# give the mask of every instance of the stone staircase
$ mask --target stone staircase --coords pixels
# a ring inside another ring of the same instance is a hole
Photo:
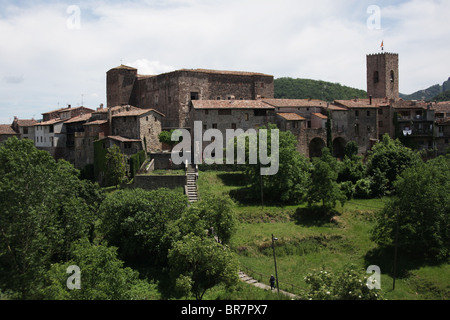
[[[186,171],[187,180],[187,184],[185,188],[190,204],[191,203],[198,201],[198,200],[197,179],[198,175],[196,168],[191,165],[188,165]]]

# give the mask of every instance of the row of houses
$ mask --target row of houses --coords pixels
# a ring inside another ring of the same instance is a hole
[[[339,158],[343,158],[345,145],[350,141],[355,141],[358,145],[360,155],[368,152],[372,146],[386,134],[393,138],[399,138],[413,148],[418,149],[434,150],[436,154],[444,154],[450,146],[450,102],[431,103],[412,101],[367,98],[369,99],[337,100],[330,102],[308,99],[264,99],[252,101],[238,100],[219,101],[215,100],[192,101],[191,122],[202,121],[203,131],[212,128],[220,130],[225,137],[226,130],[239,128],[244,130],[255,129],[270,123],[276,124],[280,130],[290,131],[296,136],[298,143],[297,148],[300,153],[310,157],[320,156],[322,148],[327,145],[327,123],[329,122],[331,133],[334,155]]]
[[[95,110],[84,107],[73,108],[70,106],[44,113],[42,120],[21,120],[16,117],[11,125],[0,125],[0,143],[13,135],[21,139],[31,139],[38,149],[46,150],[56,159],[64,159],[74,164],[76,168],[83,169],[88,165],[94,165],[95,152],[94,143],[99,141],[102,148],[106,149],[114,145],[119,146],[123,155],[130,156],[142,150],[148,152],[161,151],[161,145],[159,135],[161,131],[161,122],[163,115],[156,110],[142,109],[127,105],[108,108],[101,106]]]
[[[107,72],[107,106],[94,109],[68,106],[42,114],[42,121],[15,119],[12,124],[0,125],[0,142],[11,136],[33,140],[37,148],[48,151],[56,158],[64,158],[80,169],[95,163],[96,150],[118,145],[124,155],[130,156],[142,150],[148,153],[162,152],[164,147],[158,139],[161,131],[179,128],[193,130],[195,123],[201,122],[202,130],[219,129],[225,137],[227,129],[257,129],[270,123],[276,124],[280,130],[293,132],[298,142],[297,148],[300,153],[310,157],[320,156],[331,135],[334,155],[339,158],[343,158],[345,145],[352,140],[358,144],[360,154],[365,154],[385,133],[394,138],[399,138],[408,146],[418,149],[434,150],[434,154],[444,154],[450,146],[450,102],[407,101],[399,99],[398,84],[398,54],[381,53],[367,56],[367,99],[325,101],[312,99],[274,99],[274,76],[260,73],[195,69],[183,69],[159,75],[138,75],[137,69],[122,65]]]
[[[394,138],[401,138],[417,149],[434,149],[439,154],[443,154],[450,146],[450,102],[429,103],[414,101],[379,99],[366,99],[338,100],[331,102],[309,99],[276,99],[236,100],[232,97],[228,100],[192,100],[190,104],[189,118],[191,122],[190,128],[194,128],[194,122],[201,122],[203,131],[210,129],[219,129],[225,137],[227,129],[257,129],[270,123],[277,125],[280,130],[293,132],[298,141],[298,152],[310,157],[319,156],[327,141],[327,124],[329,120],[332,133],[334,156],[343,158],[345,145],[350,141],[357,142],[361,154],[366,153],[385,133]],[[101,141],[105,149],[115,144],[119,146],[123,154],[130,156],[144,149],[148,153],[163,151],[163,146],[159,141],[164,115],[153,109],[142,109],[128,105],[106,108],[100,107],[95,110],[83,107],[72,108],[68,107],[44,113],[42,121],[14,119],[12,125],[1,125],[0,136],[3,140],[11,135],[33,140],[37,148],[48,151],[56,158],[63,158],[71,162],[78,168],[94,163],[94,141]]]

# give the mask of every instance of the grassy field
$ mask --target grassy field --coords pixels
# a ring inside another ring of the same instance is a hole
[[[384,297],[391,300],[450,299],[450,264],[431,265],[402,256],[399,251],[397,279],[393,291],[393,264],[394,252],[381,252],[375,243],[370,240],[370,231],[375,225],[374,219],[376,211],[382,209],[386,199],[370,199],[368,200],[352,200],[343,207],[337,206],[334,220],[301,219],[304,206],[279,206],[255,204],[234,204],[239,222],[237,231],[232,240],[231,246],[238,254],[242,270],[267,283],[270,275],[275,272],[272,245],[272,234],[278,238],[275,246],[280,288],[293,293],[301,293],[307,286],[304,280],[305,275],[314,270],[324,268],[331,271],[337,271],[350,263],[364,270],[371,265],[378,265],[381,270],[381,290]],[[198,184],[200,197],[207,193],[220,194],[228,194],[232,191],[240,190],[243,186],[241,173],[210,172],[200,172]],[[218,289],[210,293],[207,298],[248,299],[267,299],[273,297],[272,293],[242,284],[239,289],[231,293]]]

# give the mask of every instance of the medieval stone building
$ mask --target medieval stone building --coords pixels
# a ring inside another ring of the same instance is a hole
[[[122,65],[107,72],[107,108],[123,105],[130,105],[143,109],[154,109],[165,115],[163,122],[163,128],[189,128],[190,101],[198,100],[255,100],[259,98],[273,98],[274,93],[273,76],[258,73],[246,72],[220,71],[200,69],[184,69],[158,75],[139,75],[136,69]]]

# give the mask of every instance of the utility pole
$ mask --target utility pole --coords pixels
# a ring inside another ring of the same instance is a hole
[[[273,249],[274,263],[275,267],[276,281],[277,291],[279,295],[279,285],[278,281],[277,266],[276,262],[275,247],[275,241],[279,239],[278,238],[274,238],[274,236],[272,233],[272,245]]]

